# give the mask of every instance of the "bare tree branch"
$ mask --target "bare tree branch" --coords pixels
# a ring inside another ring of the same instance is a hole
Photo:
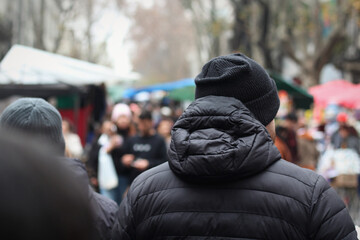
[[[52,49],[52,52],[57,53],[60,47],[64,34],[66,30],[66,22],[69,21],[69,17],[70,13],[74,10],[75,2],[77,1],[73,0],[71,1],[67,8],[66,9],[63,5],[63,1],[61,0],[54,0],[59,10],[60,18],[58,26],[58,33],[56,39],[55,37],[54,45]]]
[[[263,56],[265,61],[265,66],[270,69],[274,69],[273,63],[271,57],[271,51],[269,45],[268,38],[269,40],[270,24],[270,8],[269,3],[261,0],[258,0],[259,3],[262,9],[262,16],[260,24],[262,25],[260,38],[258,42],[258,45],[262,51]]]
[[[34,47],[39,49],[46,50],[46,48],[44,42],[44,33],[45,13],[45,0],[41,0],[40,5],[40,9],[36,9],[36,4],[33,4],[32,7],[32,17],[34,28],[34,32],[35,40]]]
[[[333,31],[322,48],[317,52],[314,58],[315,60],[315,67],[320,69],[331,60],[331,58],[333,51],[332,51],[337,44],[345,40],[345,33],[343,28],[339,27],[337,27],[337,29]]]
[[[345,8],[345,14],[342,14],[339,18],[339,20],[333,31],[331,33],[322,47],[322,48],[317,51],[314,57],[315,67],[320,69],[327,63],[331,60],[331,58],[333,51],[334,47],[341,42],[345,41],[345,27],[347,22],[349,18],[349,15],[347,14],[351,9],[351,4],[348,4]]]
[[[303,61],[296,56],[295,51],[292,46],[289,38],[286,38],[282,40],[284,50],[287,56],[291,59],[297,64],[300,66],[302,66]]]
[[[319,13],[321,9],[320,3],[319,0],[315,0],[314,3],[314,11],[312,14],[312,21],[314,22],[315,30],[315,42],[314,40],[315,49],[319,49],[321,48],[323,43],[322,38],[322,25],[319,17]]]

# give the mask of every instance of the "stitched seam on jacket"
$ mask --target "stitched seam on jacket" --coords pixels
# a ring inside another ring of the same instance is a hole
[[[257,189],[243,188],[228,188],[224,189],[220,188],[219,189],[213,188],[210,189],[213,190],[224,190],[228,191],[241,190],[256,191],[268,193],[285,197],[292,199],[298,202],[306,207],[310,207],[309,206],[297,199],[290,196],[284,195],[282,194],[269,191]],[[136,202],[142,198],[153,194],[158,193],[169,190],[176,189],[202,189],[204,188],[190,187],[173,187],[171,188],[163,189],[149,193],[142,195],[137,197]]]
[[[131,221],[130,224],[134,226],[135,224],[136,226],[136,221],[134,213],[134,208],[136,208],[136,203],[138,202],[134,201],[132,205],[132,203],[131,198],[130,200],[131,194],[131,193],[127,196],[126,196],[125,200],[126,200],[131,213],[130,220]],[[131,239],[129,235],[125,230],[124,228],[125,233],[129,236],[129,239]],[[127,225],[128,229],[129,227],[129,222]],[[136,235],[136,230],[135,232],[135,237]],[[120,225],[121,225],[120,221],[119,224]],[[125,202],[124,204],[126,204]]]
[[[181,119],[181,120],[185,120],[194,118],[198,119],[199,118],[207,118],[220,117],[229,118],[232,116],[230,115],[201,115],[198,115],[194,116],[187,116]],[[243,121],[247,123],[251,123],[252,126],[257,127],[256,130],[258,130],[258,128],[267,129],[264,127],[262,128],[263,127],[259,124],[254,124],[254,121],[249,120],[244,118],[241,118],[241,121]],[[178,127],[176,128],[189,129],[189,127],[182,127],[180,123],[180,126],[176,126]],[[204,129],[209,129],[207,128],[201,128]],[[255,118],[254,120],[256,120]],[[256,132],[255,130],[254,132]]]
[[[151,216],[145,219],[137,225],[136,229],[138,228],[147,221],[152,219],[153,218],[158,217],[162,215],[168,214],[179,213],[190,213],[188,214],[195,213],[212,213],[231,214],[241,214],[255,215],[265,217],[273,218],[278,219],[286,223],[296,230],[300,232],[305,236],[307,236],[302,230],[300,226],[296,226],[286,220],[281,218],[282,217],[264,215],[256,213],[247,212],[243,211],[223,212],[207,211],[174,211],[172,212],[167,212]]]
[[[310,207],[308,215],[308,218],[309,220],[307,225],[308,233],[310,228],[309,224],[311,224],[311,218],[312,220],[311,216],[313,211],[314,205],[313,206],[314,198],[313,200],[314,196],[315,188],[320,178],[320,175],[319,175],[315,182],[315,183],[312,189],[312,195],[310,201]],[[312,233],[308,235],[310,236],[309,237],[313,235],[313,233]]]
[[[319,197],[319,199],[322,199],[323,198],[325,193],[333,188],[329,187],[323,191]],[[326,196],[325,195],[325,197],[326,197]]]
[[[182,164],[180,162],[182,161],[180,156],[177,150],[176,144],[175,143],[171,144],[173,145],[176,153],[176,155],[179,161],[178,161],[180,165]],[[171,148],[168,149],[171,150]],[[188,135],[188,132],[187,133]],[[169,166],[170,168],[170,165]]]
[[[122,223],[121,225],[119,221],[118,220],[118,224],[123,232],[127,235],[125,236],[128,236],[129,239],[131,239],[129,235],[125,229],[122,225]]]
[[[156,239],[168,239],[168,237],[175,238],[194,237],[202,239],[206,239],[210,238],[211,239],[215,238],[224,239],[236,239],[257,240],[261,240],[264,238],[259,238],[249,237],[245,236],[240,238],[238,237],[219,236],[209,235],[166,235],[164,236],[160,236],[153,238]]]
[[[346,210],[346,207],[343,208],[339,211],[334,214],[323,222],[321,225],[322,225],[332,218],[336,215],[344,210]],[[310,236],[314,235],[315,232],[314,232],[310,234]]]
[[[344,210],[346,210],[346,207],[345,206],[337,212],[333,214],[333,215],[329,217],[321,223],[322,225],[335,216],[339,213],[343,211]],[[322,193],[319,197],[318,199],[322,199],[321,198],[325,192],[331,189],[330,187],[323,192]],[[312,236],[315,232],[312,232],[314,233],[311,233]]]
[[[226,151],[225,151],[222,153],[205,154],[191,154],[187,156],[214,156],[225,155],[231,153],[236,150],[238,149],[236,148],[231,148],[230,150]],[[245,156],[244,158],[246,158]]]
[[[148,176],[147,178],[143,179],[143,181],[137,185],[133,187],[135,188],[132,189],[132,191],[134,191],[139,187],[145,184],[147,180],[155,175],[165,172],[171,171],[172,172],[170,169],[165,170],[161,171],[160,171]]]
[[[300,180],[290,175],[288,175],[281,173],[276,172],[268,170],[267,171],[269,172],[280,175],[286,176],[294,179],[310,187],[314,187],[312,186],[311,185]]]
[[[343,240],[347,240],[347,239],[351,233],[352,234],[357,235],[357,234],[356,230],[354,230],[352,231],[343,238]],[[350,238],[348,239],[350,240]]]
[[[346,210],[346,207],[345,207],[341,209],[337,212],[331,216],[326,219],[322,224],[324,224],[325,223],[338,214],[343,211]]]
[[[257,131],[255,131],[255,135],[251,144],[251,147],[244,157],[242,158],[246,161],[242,161],[240,165],[241,166],[237,166],[238,169],[242,168],[243,165],[247,165],[246,164],[245,162],[249,159],[248,158],[252,151],[253,150],[255,141],[259,138],[259,132]],[[266,143],[269,143],[269,141],[270,140],[266,139]],[[269,148],[267,152],[268,154],[269,157]],[[233,161],[236,161],[234,158]],[[255,129],[258,130],[258,128]],[[269,144],[268,145],[269,147]]]
[[[320,179],[320,175],[319,175],[315,182],[314,187],[313,185],[312,192],[311,200],[310,204],[311,208],[310,214],[312,212],[313,208],[314,196],[315,188],[317,184]],[[319,198],[317,200],[321,197],[319,195]]]

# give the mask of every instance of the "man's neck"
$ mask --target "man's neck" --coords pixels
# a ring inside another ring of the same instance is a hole
[[[142,132],[139,134],[143,137],[149,137],[155,135],[156,131],[155,133],[155,129],[150,129],[150,130],[146,132]]]

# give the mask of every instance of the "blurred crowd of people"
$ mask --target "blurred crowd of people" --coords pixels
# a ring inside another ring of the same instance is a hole
[[[84,152],[84,158],[89,174],[91,183],[95,190],[113,200],[119,204],[131,183],[141,172],[167,161],[167,150],[170,144],[171,133],[171,129],[174,123],[181,113],[178,109],[167,107],[159,107],[151,103],[141,104],[133,103],[129,104],[123,103],[117,103],[109,108],[102,121],[95,131],[95,135],[89,146]]]
[[[148,235],[171,237],[228,236],[229,228],[236,236],[251,236],[244,229],[250,229],[252,238],[262,239],[266,236],[282,236],[282,240],[293,236],[336,239],[328,236],[348,236],[340,239],[356,239],[355,223],[359,224],[358,177],[360,173],[359,125],[354,116],[341,112],[333,119],[320,126],[308,126],[303,116],[290,113],[278,119],[276,129],[274,120],[280,105],[275,83],[258,64],[240,53],[211,60],[197,77],[196,100],[184,111],[178,107],[161,106],[150,102],[134,103],[118,103],[108,107],[87,143],[84,147],[70,120],[63,118],[55,107],[41,98],[20,98],[5,108],[0,117],[0,149],[3,153],[0,157],[0,183],[5,193],[0,203],[3,238],[10,239],[148,239]],[[222,84],[230,75],[236,80],[245,73],[249,75],[245,82],[240,81],[234,98],[233,84],[225,85],[220,95],[212,95],[219,91],[214,81]],[[337,189],[345,204],[341,200],[325,180]],[[248,74],[255,69],[258,79]],[[268,83],[259,88],[258,81]],[[146,227],[137,232],[140,227],[145,221]],[[300,165],[301,169],[285,161]],[[214,227],[209,235],[209,226]],[[257,233],[260,225],[263,232]],[[325,179],[313,172],[319,172]],[[350,208],[350,216],[345,205]],[[295,208],[283,211],[287,207]],[[220,68],[216,66],[232,66]]]
[[[142,172],[167,161],[167,150],[170,146],[171,136],[171,129],[178,118],[182,113],[182,108],[178,107],[161,106],[147,102],[141,103],[119,103],[109,106],[103,117],[103,121],[96,127],[94,137],[87,146],[83,147],[79,138],[74,132],[71,121],[64,119],[62,124],[67,156],[81,159],[86,163],[91,185],[96,191],[120,204],[133,180]],[[278,117],[276,123],[276,139],[275,144],[281,154],[282,158],[301,167],[318,172],[331,182],[340,174],[333,170],[334,164],[327,166],[325,172],[321,159],[334,149],[349,149],[359,155],[360,151],[359,131],[358,122],[355,114],[340,112],[322,124],[314,125],[309,123],[301,113],[290,112],[282,117]],[[333,185],[340,192],[341,186]],[[344,201],[349,197],[343,196]]]
[[[277,120],[275,144],[279,150],[283,159],[305,168],[315,171],[324,176],[337,191],[348,207],[355,223],[359,225],[360,221],[359,210],[360,206],[358,177],[360,172],[360,141],[359,136],[360,132],[359,125],[359,120],[357,117],[357,112],[351,112],[339,111],[321,124],[315,125],[306,124],[303,117],[292,112]]]
[[[318,166],[318,160],[325,151],[329,149],[350,149],[359,154],[360,152],[360,143],[359,139],[360,129],[357,128],[358,121],[350,114],[343,112],[339,112],[334,118],[315,126],[310,126],[304,120],[299,118],[296,113],[290,113],[277,120],[276,135],[277,133],[275,144],[279,150],[283,159],[303,167],[316,171]]]

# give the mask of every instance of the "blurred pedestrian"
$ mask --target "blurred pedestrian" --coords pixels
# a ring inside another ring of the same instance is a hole
[[[73,125],[69,120],[63,119],[62,122],[62,126],[63,134],[65,142],[65,152],[69,155],[66,157],[71,157],[79,159],[81,159],[83,153],[83,149],[80,138],[74,131],[74,129]]]
[[[292,158],[290,150],[287,144],[286,145],[287,138],[287,134],[288,132],[286,128],[281,126],[277,126],[275,131],[276,131],[275,145],[279,151],[281,155],[282,159],[283,159],[289,162],[292,162]]]
[[[356,136],[351,134],[351,127],[346,125],[342,126],[340,126],[338,131],[332,136],[332,143],[335,149],[342,148],[347,148],[352,149],[358,153],[359,155],[360,147],[359,142],[359,138]]]
[[[308,130],[305,130],[299,134],[298,137],[297,141],[298,151],[298,164],[300,167],[307,168],[311,170],[315,171],[317,166],[319,155],[319,151],[317,150],[316,143],[315,139],[313,138]]]
[[[90,187],[87,173],[84,164],[79,160],[64,157],[65,145],[62,129],[62,119],[57,109],[44,100],[39,98],[21,98],[12,103],[5,109],[0,117],[0,127],[16,131],[20,131],[25,134],[31,136],[32,141],[38,141],[38,139],[47,143],[47,145],[52,146],[58,158],[62,158],[62,162],[68,166],[73,172],[76,177],[76,181],[82,185],[82,190],[86,193],[93,215],[94,215],[95,235],[97,239],[110,239],[110,233],[114,222],[114,218],[117,208],[117,204],[111,200],[96,193]]]
[[[131,180],[133,180],[141,173],[146,170],[161,164],[167,161],[167,157],[166,144],[164,140],[161,136],[157,134],[154,128],[152,118],[151,112],[144,111],[139,115],[138,126],[139,134],[135,136],[128,139],[125,143],[124,150],[124,154],[122,158],[122,163],[127,167],[131,169]]]
[[[118,196],[118,177],[117,172],[115,168],[115,161],[111,155],[112,146],[118,145],[122,145],[123,139],[116,132],[116,127],[114,123],[110,120],[106,120],[102,123],[101,130],[101,135],[97,138],[95,143],[91,147],[87,163],[87,166],[89,170],[90,179],[93,186],[99,187],[99,191],[102,195],[107,197],[113,200],[119,204],[121,200]]]
[[[126,166],[124,166],[121,160],[124,154],[124,144],[129,138],[133,137],[136,133],[136,129],[132,119],[132,113],[130,108],[127,104],[123,103],[119,103],[114,106],[111,117],[111,120],[115,123],[117,135],[112,135],[112,143],[109,147],[108,150],[114,160],[115,165],[118,176],[117,198],[117,202],[119,205],[130,183],[130,169]],[[121,139],[121,144],[117,139],[119,138]]]
[[[339,128],[331,137],[331,142],[332,146],[336,149],[343,148],[347,148],[352,149],[358,153],[359,155],[360,153],[360,145],[359,138],[356,131],[354,127],[350,126],[347,122],[348,117],[347,114],[343,113],[339,113],[337,117],[337,121],[339,124]]]
[[[149,170],[139,176],[133,183],[120,207],[117,217],[118,221],[113,229],[113,239],[278,239],[356,239],[355,227],[344,204],[324,178],[313,172],[282,160],[279,152],[272,142],[275,137],[275,128],[274,119],[279,108],[279,100],[275,83],[261,66],[251,59],[240,53],[215,58],[206,64],[195,80],[196,88],[195,100],[186,110],[173,127],[171,144],[169,152],[169,162]]]
[[[288,113],[285,117],[283,124],[287,131],[286,143],[290,151],[292,160],[293,163],[297,164],[299,160],[298,156],[297,141],[297,131],[298,125],[297,127],[298,119],[298,118],[296,114],[294,113]]]
[[[76,178],[48,148],[44,148],[48,142],[42,142],[40,146],[34,139],[14,132],[7,132],[2,129],[0,136],[0,150],[2,154],[0,156],[0,191],[3,193],[0,199],[0,238],[12,240],[34,239],[39,240],[61,240],[65,239],[70,240],[95,240],[93,217],[86,193]]]
[[[133,136],[136,134],[136,130],[132,122],[132,113],[130,108],[127,104],[123,103],[119,103],[114,106],[111,117],[111,119],[116,125],[117,129],[117,133],[121,136],[125,138]]]
[[[160,121],[157,127],[157,133],[163,137],[166,143],[168,149],[170,147],[171,137],[171,130],[174,124],[173,120],[169,117],[163,117]]]

